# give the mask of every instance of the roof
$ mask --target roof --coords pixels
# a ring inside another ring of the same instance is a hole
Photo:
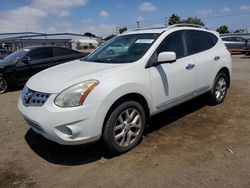
[[[5,40],[22,39],[69,39],[67,40],[86,38],[97,38],[95,37],[89,37],[82,34],[68,33],[54,33],[50,34],[44,33],[26,32],[22,32],[20,33],[0,33],[0,40]]]
[[[58,48],[62,48],[64,47],[60,47],[53,45],[36,45],[32,46],[27,46],[23,48],[28,49],[32,49],[41,48],[54,47]]]
[[[3,39],[16,37],[29,36],[33,36],[38,35],[43,33],[31,32],[17,32],[15,33],[0,33],[0,39]]]
[[[85,43],[93,43],[98,44],[97,40],[93,39],[80,39],[76,40],[76,42]]]
[[[184,24],[176,24],[166,27],[159,27],[153,28],[137,29],[137,30],[125,33],[125,35],[128,34],[132,34],[149,33],[161,33],[168,30],[172,29],[181,28],[190,29],[190,28],[194,29],[203,30],[208,30],[208,29],[202,26],[194,24],[182,23]]]

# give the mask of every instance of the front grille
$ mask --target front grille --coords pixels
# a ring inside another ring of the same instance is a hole
[[[30,89],[26,86],[25,86],[23,90],[22,97],[23,104],[26,106],[35,106],[40,107],[38,106],[43,106],[43,105],[47,100],[49,98],[50,94],[46,93],[45,93],[34,91]]]

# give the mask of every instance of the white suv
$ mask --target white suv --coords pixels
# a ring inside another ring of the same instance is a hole
[[[218,104],[223,102],[230,83],[231,71],[231,56],[217,33],[195,25],[179,24],[164,28],[138,30],[120,35],[114,38],[100,47],[84,59],[74,61],[48,69],[37,74],[30,79],[24,88],[18,104],[18,108],[31,128],[36,132],[51,140],[64,145],[84,144],[102,139],[106,147],[112,151],[121,153],[129,150],[137,145],[141,138],[145,127],[149,122],[151,116],[191,99],[206,93],[211,104]],[[124,51],[115,51],[114,45],[120,44],[127,47]]]

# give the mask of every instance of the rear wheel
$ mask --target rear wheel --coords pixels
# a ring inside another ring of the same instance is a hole
[[[103,134],[103,139],[104,143],[109,150],[116,153],[123,153],[133,148],[138,144],[142,137],[142,134],[144,130],[146,122],[146,117],[145,112],[142,106],[142,105],[135,101],[126,101],[115,108],[109,117],[105,126]]]
[[[214,105],[222,103],[224,100],[227,92],[228,86],[228,79],[229,79],[225,73],[223,72],[221,72],[216,76],[212,90],[208,93],[208,100],[211,105]]]
[[[7,81],[6,80],[3,76],[3,75],[0,74],[0,94],[4,93],[4,91],[5,93],[8,87]]]

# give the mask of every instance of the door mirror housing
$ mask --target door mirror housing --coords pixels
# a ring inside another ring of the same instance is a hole
[[[157,60],[158,64],[167,63],[172,63],[176,61],[176,53],[174,52],[161,52],[158,56]]]
[[[22,58],[22,62],[26,63],[30,63],[28,62],[31,61],[31,58],[28,56],[26,56]]]

